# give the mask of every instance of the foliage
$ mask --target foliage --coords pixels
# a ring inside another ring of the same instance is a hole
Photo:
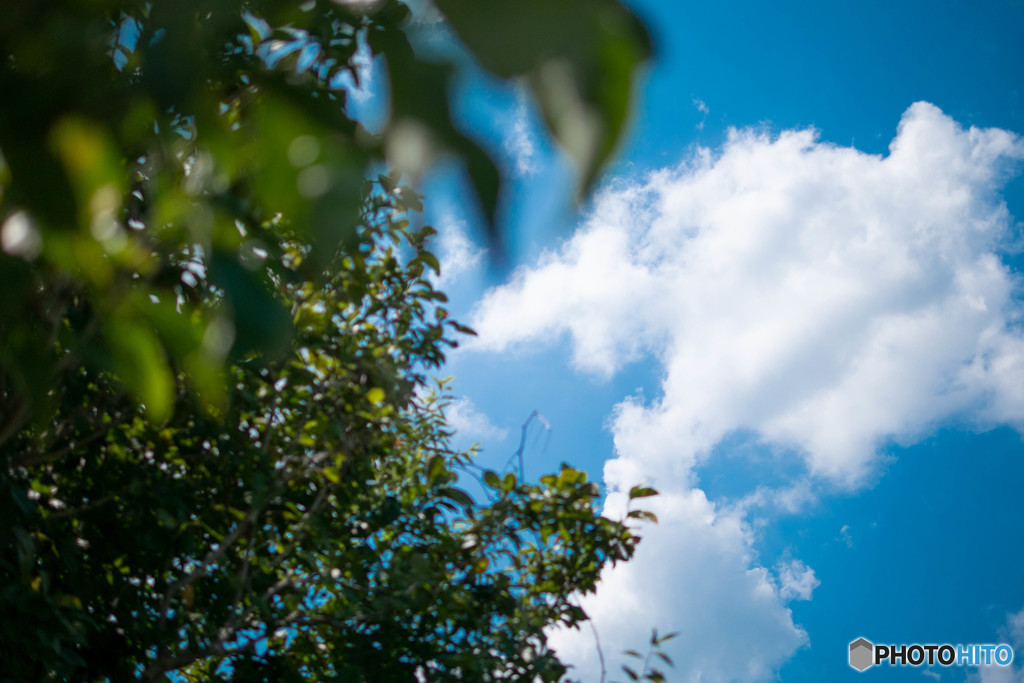
[[[622,669],[629,681],[651,681],[651,683],[664,683],[667,679],[664,672],[650,659],[655,656],[665,665],[672,667],[674,663],[670,656],[664,652],[663,645],[679,635],[675,632],[659,636],[655,628],[650,638],[646,656],[635,650],[626,650],[623,654],[641,663],[639,671],[631,665],[622,665]]]
[[[485,474],[486,501],[478,502],[457,486],[469,456],[451,451],[443,417],[444,387],[429,393],[425,373],[438,366],[461,326],[449,319],[428,275],[440,267],[428,244],[433,229],[412,227],[404,212],[420,209],[420,198],[389,174],[367,183],[385,161],[429,163],[443,153],[462,159],[493,226],[501,176],[485,151],[451,123],[446,94],[457,67],[419,56],[409,39],[409,11],[397,1],[288,3],[276,0],[12,0],[0,20],[0,445],[0,675],[9,680],[160,680],[172,671],[191,680],[350,680],[559,679],[565,669],[545,646],[544,627],[585,618],[570,596],[593,589],[603,566],[630,557],[637,540],[625,525],[597,515],[597,488],[571,467],[532,483]],[[555,136],[578,161],[584,190],[620,135],[632,79],[649,46],[633,15],[611,0],[588,6],[567,0],[560,14],[530,2],[510,16],[506,4],[438,3],[470,51],[497,76],[527,78]],[[359,80],[358,51],[381,55],[387,66],[391,113],[382,133],[373,136],[346,114],[343,76]],[[537,38],[510,60],[492,45],[533,30]]]
[[[284,234],[306,245],[298,276],[315,282],[339,242],[353,239],[367,178],[387,159],[415,172],[445,153],[461,158],[492,222],[500,194],[500,175],[487,153],[452,122],[446,98],[460,58],[434,62],[417,54],[409,38],[411,14],[398,0],[286,2],[282,0],[12,0],[0,18],[0,216],[0,283],[5,291],[27,293],[0,301],[0,330],[5,340],[0,359],[18,400],[5,408],[0,438],[49,409],[48,392],[56,369],[52,345],[62,335],[65,349],[115,371],[155,421],[167,419],[173,403],[173,370],[184,370],[207,403],[218,403],[225,393],[215,377],[226,353],[279,352],[287,345],[288,319],[247,265]],[[528,79],[555,135],[578,160],[585,189],[620,135],[632,80],[649,49],[647,36],[634,17],[614,0],[603,0],[592,10],[570,0],[555,14],[548,8],[562,3],[480,3],[461,0],[440,3],[465,42],[496,75]],[[372,135],[346,113],[345,79],[360,80],[360,49],[380,56],[386,65],[391,114],[380,135]],[[225,293],[219,315],[179,316],[153,312],[143,304],[153,296],[166,303],[191,289],[197,260]],[[68,335],[60,323],[70,300],[85,295],[103,323]],[[233,343],[202,343],[217,319],[231,328]],[[538,37],[525,43],[506,42],[526,32]]]
[[[544,644],[543,628],[556,623],[575,624],[584,618],[571,595],[592,590],[605,563],[629,558],[637,540],[625,526],[597,515],[598,489],[570,467],[531,484],[487,471],[482,478],[493,499],[481,506],[456,484],[469,456],[451,451],[438,397],[427,395],[413,365],[437,365],[449,322],[432,303],[439,295],[425,278],[429,257],[421,246],[427,230],[411,231],[396,216],[393,195],[376,194],[354,250],[340,253],[327,281],[318,289],[301,280],[280,287],[297,326],[291,350],[276,360],[252,354],[232,365],[230,399],[223,413],[206,414],[182,385],[172,418],[160,426],[119,395],[107,373],[76,367],[65,376],[56,417],[46,428],[22,430],[4,449],[9,471],[4,500],[7,538],[0,641],[15,680],[131,678],[158,679],[167,671],[181,671],[189,681],[233,675],[245,680],[415,680],[418,671],[429,680],[558,679],[565,670]],[[405,266],[396,257],[393,240],[413,249]]]

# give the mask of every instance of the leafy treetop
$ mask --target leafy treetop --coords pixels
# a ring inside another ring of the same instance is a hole
[[[630,557],[638,539],[625,524],[598,515],[599,491],[581,472],[567,467],[532,484],[488,471],[480,477],[488,499],[478,502],[457,485],[470,469],[469,454],[452,452],[443,416],[444,382],[430,390],[417,369],[438,365],[450,325],[426,276],[433,260],[421,246],[430,229],[410,230],[391,192],[371,195],[354,246],[338,253],[329,277],[319,286],[281,279],[275,296],[295,320],[296,333],[286,352],[274,357],[253,354],[230,363],[227,401],[222,411],[205,411],[183,382],[178,382],[172,415],[157,425],[119,391],[114,376],[79,364],[65,369],[52,422],[20,431],[3,445],[3,529],[0,639],[6,675],[15,680],[162,679],[170,671],[189,680],[559,680],[566,669],[545,644],[545,627],[577,624],[586,617],[573,596],[594,590],[603,566]],[[299,257],[285,242],[278,266],[288,272]],[[196,286],[211,300],[222,295],[204,279]],[[405,263],[396,256],[396,242],[412,251]],[[90,318],[87,302],[68,316]]]
[[[451,124],[446,95],[455,66],[418,56],[406,35],[410,14],[400,2],[283,2],[275,0],[12,0],[0,23],[0,226],[0,564],[0,652],[4,677],[13,680],[163,680],[171,671],[190,680],[557,680],[566,670],[545,644],[544,628],[586,618],[571,596],[593,590],[602,568],[630,556],[638,539],[625,525],[597,514],[598,491],[570,467],[532,484],[496,474],[483,475],[487,500],[477,502],[457,485],[470,457],[451,450],[443,417],[444,386],[431,393],[424,373],[440,365],[461,326],[450,320],[428,275],[440,267],[429,249],[430,227],[413,228],[405,212],[420,209],[420,198],[389,175],[367,180],[414,132],[427,149],[463,158],[486,212],[493,215],[500,178],[488,154]],[[567,2],[556,12],[543,3],[477,3],[438,2],[462,40],[486,68],[501,76],[527,79],[557,139],[578,159],[585,188],[621,133],[631,80],[648,49],[646,35],[631,14],[615,1]],[[386,61],[391,95],[390,121],[376,137],[346,115],[339,73],[358,75],[354,56],[363,44]],[[532,31],[516,58],[493,47],[521,38]]]

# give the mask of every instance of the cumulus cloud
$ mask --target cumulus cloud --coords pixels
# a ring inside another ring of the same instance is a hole
[[[494,425],[488,416],[477,408],[470,398],[464,396],[453,401],[445,410],[448,426],[455,430],[455,439],[458,444],[464,445],[491,440],[503,440],[508,434],[508,430]]]
[[[606,470],[612,485],[626,485],[640,471],[685,470],[732,429],[750,429],[768,441],[800,450],[815,473],[853,484],[868,471],[878,445],[889,439],[911,441],[944,417],[965,416],[985,423],[1019,423],[1024,414],[1024,340],[1018,331],[1022,310],[1013,297],[1017,283],[996,253],[1013,224],[997,193],[1007,176],[1007,160],[1024,157],[1024,142],[1003,130],[963,129],[931,104],[917,103],[907,110],[885,158],[820,142],[811,130],[785,132],[774,138],[751,131],[733,131],[719,155],[703,149],[681,166],[605,192],[584,226],[559,251],[547,254],[537,267],[519,271],[509,284],[487,293],[475,314],[478,348],[500,350],[525,341],[549,340],[565,332],[572,337],[575,365],[607,376],[641,354],[656,354],[666,368],[661,397],[649,405],[630,398],[618,406],[613,425],[619,459]]]
[[[754,553],[742,506],[726,510],[706,500],[694,470],[724,437],[741,429],[756,434],[763,444],[803,456],[810,478],[775,492],[758,491],[747,504],[798,505],[813,498],[808,481],[855,488],[873,473],[879,448],[890,442],[911,443],[944,420],[955,419],[984,426],[1024,423],[1024,338],[1017,277],[1000,262],[1000,250],[1015,239],[1013,222],[998,193],[1024,154],[1024,141],[1006,130],[963,128],[929,103],[916,103],[905,112],[887,155],[877,156],[819,141],[813,129],[781,132],[732,131],[721,150],[698,149],[685,163],[606,190],[573,238],[483,297],[473,317],[477,350],[499,352],[517,345],[571,338],[573,364],[582,371],[609,377],[635,358],[654,356],[664,369],[660,394],[654,401],[626,397],[609,417],[616,457],[605,465],[609,515],[622,510],[622,492],[638,481],[650,481],[664,492],[654,503],[662,525],[650,531],[635,561],[609,571],[598,595],[585,602],[610,650],[642,644],[651,625],[686,633],[671,650],[684,680],[759,680],[769,675],[808,638],[793,621],[786,600],[809,597],[817,581],[812,570],[794,560],[773,577]],[[586,635],[560,632],[555,641],[568,654],[594,660]]]
[[[603,575],[598,594],[582,599],[581,604],[594,621],[610,671],[618,672],[617,654],[627,648],[643,651],[653,626],[663,633],[675,631],[680,634],[665,647],[677,664],[671,680],[710,681],[759,681],[772,679],[772,672],[809,640],[805,632],[794,624],[790,610],[783,604],[771,574],[754,561],[750,528],[738,517],[718,510],[698,488],[686,491],[664,492],[647,506],[661,518],[657,526],[645,527],[644,538],[634,558]],[[579,631],[564,630],[551,633],[551,645],[576,668],[572,674],[582,680],[599,680],[600,670],[592,634],[586,629]],[[623,504],[621,493],[610,496],[609,506],[616,509]]]

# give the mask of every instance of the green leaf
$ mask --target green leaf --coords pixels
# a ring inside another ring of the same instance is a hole
[[[656,524],[658,523],[658,519],[654,512],[643,510],[633,510],[628,513],[628,518],[639,519],[649,521]]]
[[[472,336],[478,336],[476,331],[469,327],[454,321],[450,321],[449,323],[456,331],[460,333],[465,334]]]
[[[630,489],[629,496],[630,500],[654,496],[658,495],[658,492],[653,488],[641,486],[634,486]]]
[[[115,372],[132,394],[145,405],[147,414],[154,422],[161,423],[167,420],[172,412],[174,396],[174,378],[164,356],[162,344],[155,331],[144,322],[132,317],[130,311],[112,315],[104,327],[104,336],[112,351],[111,361]]]
[[[458,36],[486,69],[497,75],[508,78],[529,75],[548,127],[578,165],[583,191],[590,188],[600,167],[607,161],[621,135],[628,113],[630,99],[641,65],[651,54],[650,38],[645,29],[633,14],[616,0],[522,0],[512,3],[501,0],[437,0],[437,6],[445,15]]]
[[[217,251],[210,260],[209,275],[211,282],[225,292],[225,303],[229,306],[235,333],[231,354],[235,359],[253,351],[265,353],[271,356],[279,356],[284,353],[291,338],[292,328],[291,318],[282,303],[272,295],[266,282],[258,273],[242,266],[234,255]]]
[[[490,247],[499,255],[502,248],[498,236],[497,220],[498,216],[498,204],[501,193],[502,183],[497,167],[491,157],[475,143],[465,136],[458,135],[453,138],[453,147],[465,160],[467,173],[478,197],[486,219],[485,226]]]
[[[441,272],[441,270],[439,262],[436,256],[430,252],[424,251],[417,256],[417,259],[423,262],[427,265],[439,276]]]
[[[393,101],[393,118],[396,123],[392,128],[389,144],[393,163],[405,164],[403,170],[414,176],[419,176],[438,151],[438,145],[460,157],[466,165],[466,171],[483,211],[489,239],[494,250],[498,248],[496,221],[501,185],[501,178],[494,161],[477,143],[457,129],[452,122],[447,99],[453,69],[443,64],[410,61],[407,55],[392,54],[389,71]]]
[[[475,504],[471,496],[464,491],[460,489],[452,487],[448,487],[437,490],[439,494],[451,500],[465,508],[473,507]]]
[[[494,489],[500,489],[502,485],[501,480],[495,472],[491,470],[486,470],[483,474],[484,483]]]
[[[435,455],[430,458],[428,465],[428,483],[433,484],[439,480],[446,471],[446,462],[444,457],[440,455]]]

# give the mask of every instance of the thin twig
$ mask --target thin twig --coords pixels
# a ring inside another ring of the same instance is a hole
[[[30,468],[58,460],[86,445],[104,437],[108,434],[113,426],[113,421],[90,434],[75,441],[73,446],[69,444],[52,451],[32,454],[25,454],[14,459],[15,465]]]
[[[546,425],[548,425],[547,420],[540,415],[537,410],[534,409],[521,427],[521,437],[519,445],[517,449],[506,464],[506,468],[513,459],[517,459],[518,465],[518,473],[521,481],[525,481],[525,477],[524,454],[528,430],[531,423],[535,418],[539,420]],[[546,427],[550,432],[550,425]]]
[[[600,683],[604,683],[606,679],[607,671],[604,657],[599,636],[596,627],[592,618],[588,618],[587,621],[591,629],[593,634],[601,668],[601,672]]]
[[[94,501],[91,501],[77,508],[69,508],[48,512],[45,517],[49,521],[77,517],[115,500],[119,494],[110,494]]]

